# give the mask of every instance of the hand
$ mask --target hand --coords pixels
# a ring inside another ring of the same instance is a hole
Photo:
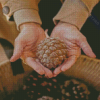
[[[80,55],[81,53],[81,47],[82,49],[86,55],[94,58],[95,57],[96,57],[88,43],[85,36],[80,32],[79,31],[75,26],[67,23],[66,23],[61,22],[57,24],[53,30],[51,34],[51,37],[57,37],[61,40],[62,40],[66,43],[67,47],[68,55],[68,59],[61,65],[54,70],[54,76],[57,76],[61,71],[65,71],[71,67],[75,62]]]
[[[46,37],[44,30],[41,28],[39,24],[33,23],[27,23],[20,25],[20,30],[21,30],[19,35],[18,36],[15,40],[14,51],[12,58],[9,60],[12,62],[16,61],[17,59],[21,58],[26,61],[24,62],[31,67],[37,72],[42,75],[44,74],[49,77],[52,77],[53,74],[52,73],[49,69],[46,68],[35,59],[36,55],[35,56],[36,52],[36,48],[37,46],[40,42],[40,41],[45,39]]]

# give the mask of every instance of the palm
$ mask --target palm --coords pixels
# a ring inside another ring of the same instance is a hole
[[[31,25],[27,25],[27,27],[24,27],[21,31],[21,32],[17,38],[16,37],[15,43],[15,47],[13,57],[12,56],[11,60],[14,61],[20,58],[28,65],[31,67],[40,74],[42,74],[40,75],[44,74],[49,77],[51,76],[52,78],[52,72],[48,69],[44,67],[44,66],[39,63],[39,61],[37,61],[36,57],[35,53],[36,55],[36,51],[37,47],[36,49],[37,46],[40,42],[41,41],[45,39],[46,37],[44,30],[39,26],[33,24]]]
[[[64,63],[57,68],[55,69],[54,74],[56,75],[60,73],[61,71],[65,71],[71,67],[76,61],[79,56],[80,56],[81,52],[81,47],[83,50],[88,56],[95,57],[95,56],[86,40],[86,39],[78,30],[75,26],[65,23],[61,23],[57,25],[54,29],[51,35],[51,37],[57,37],[64,41],[66,43],[67,47],[68,55],[67,53],[68,58]]]
[[[36,49],[37,49],[36,47],[37,47],[38,44],[40,43],[40,41],[42,41],[45,38],[45,35],[44,36],[43,35],[42,36],[41,35],[36,36],[36,34],[35,35],[33,34],[33,36],[30,35],[29,37],[27,37],[24,40],[26,40],[26,42],[24,48],[23,49],[22,55],[20,56],[25,59],[26,57],[32,57],[35,58],[37,56],[35,55],[36,54],[35,52],[36,52]],[[34,31],[32,33],[34,33]],[[27,34],[27,33],[25,35]],[[44,31],[43,31],[44,32]],[[28,32],[29,33],[29,32]],[[29,34],[28,34],[29,35]],[[34,38],[35,37],[35,38]]]
[[[49,77],[52,77],[52,72],[48,69],[46,68],[41,64],[40,63],[36,58],[36,54],[37,46],[40,42],[41,41],[46,37],[45,34],[44,35],[42,34],[43,32],[44,34],[44,30],[40,29],[42,30],[36,33],[40,33],[38,35],[34,34],[37,36],[30,36],[28,40],[28,37],[25,39],[30,41],[27,42],[27,43],[23,51],[21,58],[26,60],[25,61],[25,62],[36,71],[40,74],[44,74]],[[33,39],[33,38],[30,37],[37,37]],[[36,64],[36,68],[35,66]]]

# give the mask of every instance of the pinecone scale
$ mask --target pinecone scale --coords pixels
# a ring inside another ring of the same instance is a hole
[[[36,53],[38,60],[39,58],[40,63],[41,63],[46,67],[50,69],[55,68],[64,62],[65,59],[66,61],[67,55],[67,47],[65,43],[57,38],[47,38],[39,44],[37,48],[37,53]]]

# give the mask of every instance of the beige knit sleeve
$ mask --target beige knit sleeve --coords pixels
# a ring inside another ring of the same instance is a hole
[[[9,9],[9,13],[5,14],[4,12],[4,14],[6,17],[8,21],[12,15],[14,15],[14,19],[16,23],[17,27],[17,29],[19,29],[19,25],[26,22],[36,22],[40,24],[42,23],[38,13],[39,8],[38,10],[38,3],[41,1],[39,0],[0,0],[0,2],[2,5],[2,10],[4,7],[8,7]]]
[[[97,0],[65,0],[61,8],[57,14],[53,19],[54,23],[56,24],[60,21],[64,22],[69,23],[76,26],[77,28],[78,26],[79,31],[81,29],[86,20],[89,16],[91,12],[91,11],[95,5],[100,1]]]
[[[39,15],[37,10],[29,9],[22,9],[17,11],[14,13],[14,19],[17,26],[17,30],[19,30],[20,25],[27,22],[35,22],[40,24],[41,26],[42,22]]]

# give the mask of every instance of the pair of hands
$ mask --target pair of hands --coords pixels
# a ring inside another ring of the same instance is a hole
[[[16,39],[15,40],[15,44],[13,56],[11,57],[10,61],[13,62],[20,58],[24,59],[27,64],[28,65],[34,69],[37,72],[42,75],[45,74],[45,76],[49,77],[49,78],[57,76],[60,72],[65,71],[71,67],[75,62],[80,55],[81,53],[81,47],[82,49],[86,55],[94,58],[96,57],[88,43],[85,37],[86,36],[83,36],[75,26],[67,23],[59,22],[55,27],[52,32],[50,37],[57,37],[65,42],[67,46],[68,56],[68,58],[66,62],[65,62],[61,65],[55,69],[53,73],[47,68],[40,64],[38,60],[34,59],[36,56],[36,48],[40,41],[45,39],[46,38],[46,34],[44,30],[43,30],[39,24],[33,23],[27,23],[20,25],[20,33]]]

